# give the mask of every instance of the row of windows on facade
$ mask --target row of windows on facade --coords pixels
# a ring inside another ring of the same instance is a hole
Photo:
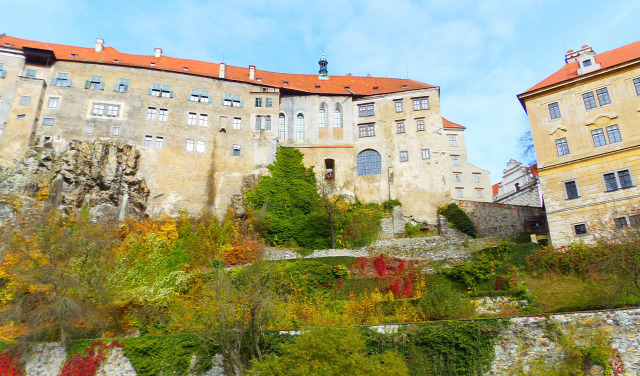
[[[375,136],[375,124],[362,124],[358,126],[359,137],[371,137]],[[424,119],[416,119],[416,131],[425,131],[425,126]],[[396,124],[397,129],[397,133],[406,133],[405,122],[403,121],[397,121]],[[457,136],[449,136],[449,142],[450,146],[457,146]]]
[[[461,182],[462,180],[462,173],[460,172],[455,172],[453,173],[454,177],[454,180],[458,182]],[[479,183],[481,182],[481,175],[477,173],[473,173],[474,181],[474,182]]]
[[[595,90],[595,96],[594,91],[590,91],[582,94],[584,105],[586,110],[588,110],[611,103],[611,99],[607,87]],[[557,101],[549,104],[548,105],[549,114],[551,119],[556,119],[561,118],[561,113],[559,104]],[[633,79],[633,83],[636,93],[636,94],[640,96],[640,78]]]
[[[616,229],[624,229],[630,227],[636,229],[640,228],[640,215],[636,214],[637,215],[622,216],[613,218],[613,224]],[[579,223],[577,224],[573,224],[573,230],[575,235],[579,236],[588,234],[587,223]]]
[[[412,98],[413,108],[414,111],[427,110],[429,109],[429,101],[428,97],[424,97],[420,98]],[[358,106],[359,110],[359,116],[362,117],[374,116],[374,104],[370,103],[371,104],[363,104]],[[394,104],[396,113],[399,113],[404,111],[403,99],[394,100]]]
[[[629,169],[624,169],[622,170],[605,173],[602,176],[604,188],[606,192],[610,192],[633,187],[633,181]],[[577,180],[572,180],[564,182],[566,197],[568,199],[575,199],[580,197],[578,187]]]
[[[593,129],[591,132],[592,140],[593,138],[594,147],[599,147],[607,145],[607,138],[609,144],[617,143],[622,141],[620,131],[618,125],[611,125],[604,128]],[[561,156],[570,154],[568,143],[566,137],[563,137],[555,140],[558,156]]]

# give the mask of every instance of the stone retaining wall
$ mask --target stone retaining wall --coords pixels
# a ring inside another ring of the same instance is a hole
[[[527,206],[511,205],[486,202],[481,202],[457,200],[456,204],[467,213],[473,222],[478,232],[479,237],[493,236],[503,238],[510,237],[524,231],[527,219],[546,215],[543,208]]]

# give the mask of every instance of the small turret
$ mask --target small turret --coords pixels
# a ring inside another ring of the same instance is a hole
[[[328,72],[327,68],[328,62],[325,57],[324,53],[323,51],[321,58],[318,62],[320,66],[318,79],[321,80],[327,80],[329,79]]]

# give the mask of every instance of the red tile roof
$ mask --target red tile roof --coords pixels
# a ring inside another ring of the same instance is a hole
[[[467,128],[463,126],[452,122],[443,117],[442,119],[443,121],[443,127],[446,128],[452,128],[465,129]]]
[[[634,60],[640,59],[640,41],[638,41],[633,43],[608,51],[596,55],[594,60],[602,66],[595,72]],[[549,86],[573,79],[578,77],[577,71],[579,67],[578,62],[574,62],[568,63],[559,70],[553,74],[529,89],[520,95],[524,94]]]
[[[525,167],[526,170],[531,172],[533,176],[539,176],[538,171],[537,164],[535,164],[529,167]]]
[[[493,184],[492,187],[493,196],[496,196],[498,194],[499,190],[500,183],[495,183],[497,184]]]
[[[249,68],[226,65],[225,78],[229,80],[246,82],[310,93],[327,94],[360,95],[373,95],[436,87],[408,79],[348,76],[330,76],[328,80],[319,80],[318,75],[278,73],[255,69],[255,80],[249,80]],[[102,52],[95,52],[94,48],[80,47],[26,40],[6,35],[0,35],[0,46],[19,49],[26,47],[35,48],[53,51],[57,60],[74,61],[155,69],[216,78],[219,76],[220,64],[201,61],[162,56],[157,58],[153,55],[136,55],[123,53],[110,46],[105,46]]]

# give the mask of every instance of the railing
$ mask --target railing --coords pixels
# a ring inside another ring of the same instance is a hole
[[[20,82],[24,82],[32,84],[40,84],[44,86],[46,86],[45,80],[43,79],[36,78],[23,76],[18,76],[18,81]]]

